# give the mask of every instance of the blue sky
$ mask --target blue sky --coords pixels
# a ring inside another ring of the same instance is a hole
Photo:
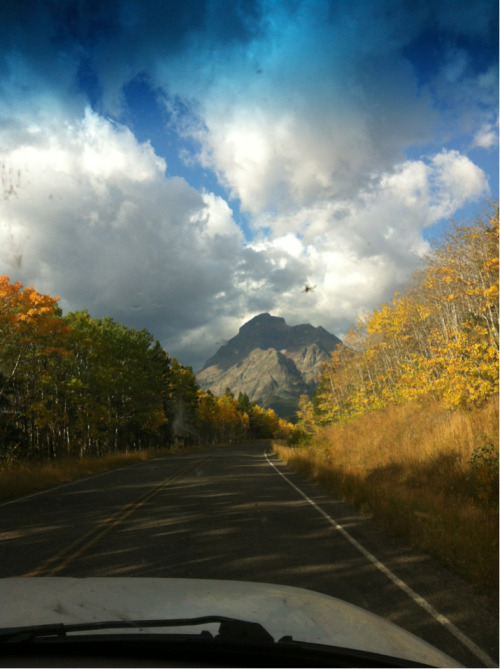
[[[407,284],[434,239],[450,219],[471,219],[483,211],[488,200],[498,200],[498,6],[495,0],[296,0],[287,2],[220,0],[188,1],[0,0],[0,165],[3,189],[0,235],[0,273],[60,297],[64,311],[87,308],[96,318],[108,314],[130,326],[149,329],[173,356],[197,369],[216,350],[218,341],[230,338],[246,320],[265,310],[292,323],[311,322],[342,337],[363,310],[371,310]],[[302,293],[305,282],[316,285],[313,292]]]

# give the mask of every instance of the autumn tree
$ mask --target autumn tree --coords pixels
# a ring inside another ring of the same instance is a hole
[[[59,298],[41,294],[32,287],[25,288],[20,282],[12,283],[6,275],[0,278],[0,379],[1,383],[0,392],[3,407],[2,426],[3,437],[14,432],[20,437],[16,444],[4,442],[3,449],[11,450],[13,446],[25,456],[52,455],[55,439],[59,436],[55,427],[56,417],[60,416],[57,392],[53,382],[54,372],[62,365],[62,359],[68,355],[67,344],[68,329],[61,316],[61,312],[57,304]],[[53,433],[51,439],[46,429],[49,422]],[[52,420],[47,417],[50,412]]]
[[[498,208],[496,205],[489,216],[481,218],[468,226],[452,225],[428,257],[425,265],[415,276],[412,283],[404,294],[396,293],[391,302],[359,317],[356,325],[344,339],[344,345],[337,348],[324,368],[312,402],[303,401],[299,410],[299,424],[309,432],[319,425],[344,419],[382,408],[391,402],[419,401],[429,396],[438,399],[448,408],[467,407],[481,404],[498,389]]]

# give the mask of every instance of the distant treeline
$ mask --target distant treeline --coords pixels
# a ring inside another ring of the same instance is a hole
[[[6,275],[0,278],[0,460],[59,458],[66,456],[99,456],[148,448],[231,442],[242,439],[284,436],[293,428],[271,411],[252,404],[245,394],[235,398],[229,390],[220,398],[198,388],[193,371],[168,355],[148,331],[130,328],[115,322],[112,318],[94,319],[85,310],[63,316],[56,298],[38,293],[34,288],[11,282]]]
[[[344,345],[338,347],[325,367],[312,402],[305,395],[301,400],[298,425],[309,434],[322,426],[356,417],[369,411],[382,409],[393,403],[401,404],[410,401],[437,400],[448,409],[465,409],[480,406],[498,390],[499,323],[498,318],[498,257],[499,227],[498,206],[494,206],[488,214],[468,225],[450,225],[439,244],[428,254],[426,265],[415,275],[411,285],[404,294],[396,294],[392,301],[359,318],[356,326],[344,339]]]

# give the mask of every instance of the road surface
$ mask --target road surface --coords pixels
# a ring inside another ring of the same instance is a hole
[[[383,533],[371,520],[358,514],[347,504],[334,500],[320,489],[288,470],[270,451],[269,442],[258,442],[181,454],[102,474],[0,504],[0,576],[134,576],[211,578],[265,582],[302,587],[338,597],[382,616],[416,634],[468,666],[498,666],[498,614],[491,602],[434,560],[414,553]]]

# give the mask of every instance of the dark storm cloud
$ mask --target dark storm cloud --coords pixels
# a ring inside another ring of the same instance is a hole
[[[189,50],[198,51],[199,59],[193,66],[205,67],[205,75],[220,54],[231,54],[234,48],[250,49],[285,30],[286,21],[294,21],[305,30],[320,30],[322,24],[334,32],[328,50],[317,64],[327,82],[339,65],[347,69],[366,53],[400,53],[411,63],[421,84],[439,71],[444,56],[453,52],[466,54],[471,74],[478,74],[496,61],[498,28],[498,6],[493,0],[419,1],[383,0],[373,3],[344,1],[287,3],[234,0],[198,0],[191,2],[164,0],[105,2],[98,0],[63,1],[45,0],[20,0],[2,3],[1,48],[4,57],[13,52],[21,53],[35,73],[55,88],[66,85],[70,77],[75,85],[94,79],[94,94],[111,70],[119,75],[114,85],[119,89],[138,73],[154,71],[156,65]],[[333,56],[346,59],[343,63],[327,60]],[[367,68],[376,67],[376,61],[364,61]],[[65,70],[67,74],[60,83],[57,79]],[[257,65],[257,74],[264,71]],[[273,67],[272,57],[267,63]]]

